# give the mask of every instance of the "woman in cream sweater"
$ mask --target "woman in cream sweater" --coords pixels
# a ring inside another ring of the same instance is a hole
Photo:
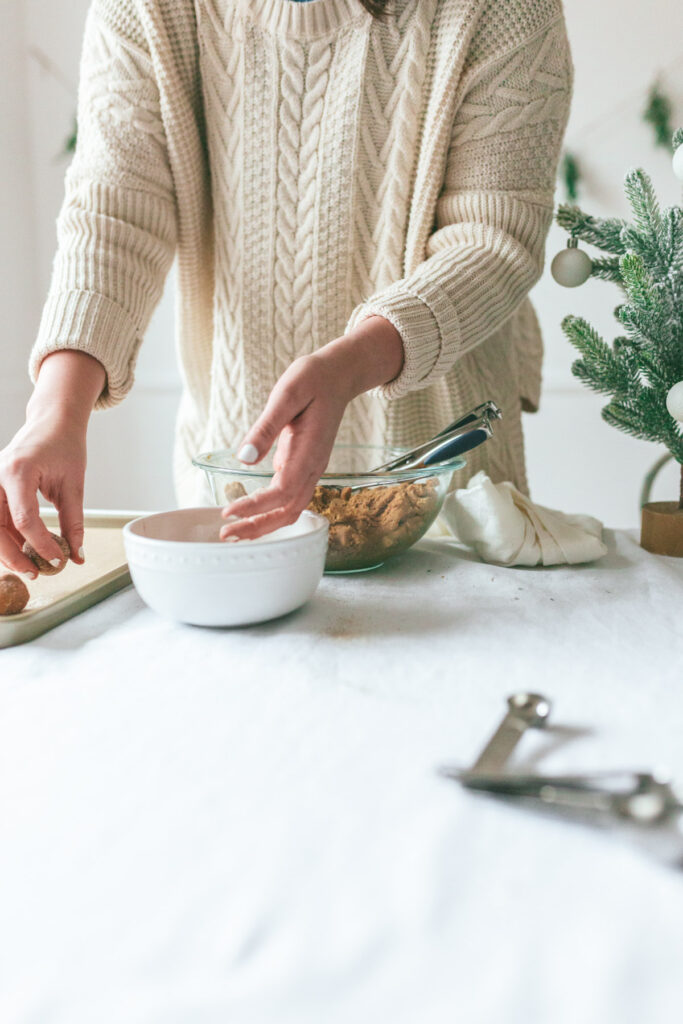
[[[483,467],[494,480],[508,479],[526,491],[521,412],[538,406],[542,344],[528,293],[542,272],[547,231],[552,218],[556,170],[570,99],[573,72],[560,0],[94,0],[87,19],[80,74],[78,146],[67,176],[52,280],[29,366],[35,385],[24,426],[0,456],[0,559],[15,572],[33,570],[20,550],[24,537],[47,559],[59,555],[38,517],[37,490],[56,505],[75,561],[82,561],[82,513],[87,424],[91,411],[120,402],[132,386],[137,353],[174,256],[178,267],[176,341],[185,386],[176,429],[174,472],[179,504],[201,503],[201,475],[190,466],[193,453],[236,445],[244,462],[258,462],[278,439],[276,475],[269,489],[229,508],[242,518],[223,527],[223,536],[252,537],[290,521],[306,506],[336,438],[346,442],[413,444],[440,429],[466,409],[491,397],[505,414],[495,438],[469,457],[466,477]]]

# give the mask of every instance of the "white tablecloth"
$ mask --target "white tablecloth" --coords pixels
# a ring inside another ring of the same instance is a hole
[[[0,1018],[4,1024],[453,1024],[671,1024],[683,1014],[683,875],[615,830],[596,829],[461,789],[436,773],[440,764],[472,762],[516,688],[540,690],[553,700],[554,730],[525,737],[515,764],[552,771],[665,766],[683,782],[683,562],[644,554],[631,534],[608,534],[610,555],[596,565],[537,571],[486,566],[448,542],[426,541],[399,561],[367,576],[326,578],[309,606],[279,622],[241,630],[202,630],[158,619],[131,588],[27,646],[0,653]]]

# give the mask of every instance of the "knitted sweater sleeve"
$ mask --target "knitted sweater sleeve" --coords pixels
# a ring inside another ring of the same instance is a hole
[[[443,185],[438,199],[434,229],[427,242],[427,257],[411,274],[369,297],[353,311],[348,328],[370,315],[379,314],[394,324],[404,341],[404,366],[399,376],[376,392],[392,399],[427,386],[453,367],[458,359],[503,326],[542,274],[547,233],[552,220],[557,164],[568,115],[574,72],[562,15],[514,46],[476,61],[466,72],[469,81],[453,122]]]
[[[153,67],[133,3],[95,0],[88,12],[82,51],[79,83],[77,148],[65,180],[65,197],[57,222],[57,247],[50,286],[38,334],[29,359],[29,374],[35,382],[43,357],[62,348],[80,350],[98,358],[107,372],[106,386],[95,407],[115,405],[131,388],[139,345],[160,295],[175,252],[177,228],[172,178]]]

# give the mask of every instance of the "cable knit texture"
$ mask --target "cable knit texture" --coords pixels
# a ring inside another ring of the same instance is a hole
[[[67,347],[89,352],[104,364],[108,382],[98,407],[120,402],[132,385],[137,352],[175,255],[178,272],[176,331],[184,388],[178,419],[174,466],[178,501],[187,505],[206,498],[203,480],[190,464],[193,453],[238,443],[261,410],[275,381],[295,357],[315,350],[375,313],[388,318],[402,335],[405,366],[396,380],[352,402],[341,425],[341,442],[413,444],[441,428],[472,404],[492,397],[505,413],[494,440],[472,453],[455,486],[483,468],[494,481],[507,479],[526,492],[521,411],[538,408],[542,342],[528,292],[542,273],[561,141],[566,127],[573,72],[560,0],[395,0],[385,21],[373,19],[357,0],[94,0],[88,14],[81,61],[78,145],[67,175],[52,281],[29,366],[33,380],[46,353]]]

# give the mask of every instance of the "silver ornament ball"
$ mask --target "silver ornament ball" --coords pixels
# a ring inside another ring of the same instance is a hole
[[[592,268],[592,263],[589,256],[577,247],[576,239],[570,239],[567,248],[557,253],[551,264],[551,274],[557,283],[568,288],[580,286],[587,281],[591,274]]]
[[[674,174],[679,181],[683,182],[683,144],[680,144],[674,153],[672,161],[673,171]]]
[[[680,422],[683,422],[683,381],[680,381],[671,388],[667,394],[666,405],[668,411],[672,417]]]

